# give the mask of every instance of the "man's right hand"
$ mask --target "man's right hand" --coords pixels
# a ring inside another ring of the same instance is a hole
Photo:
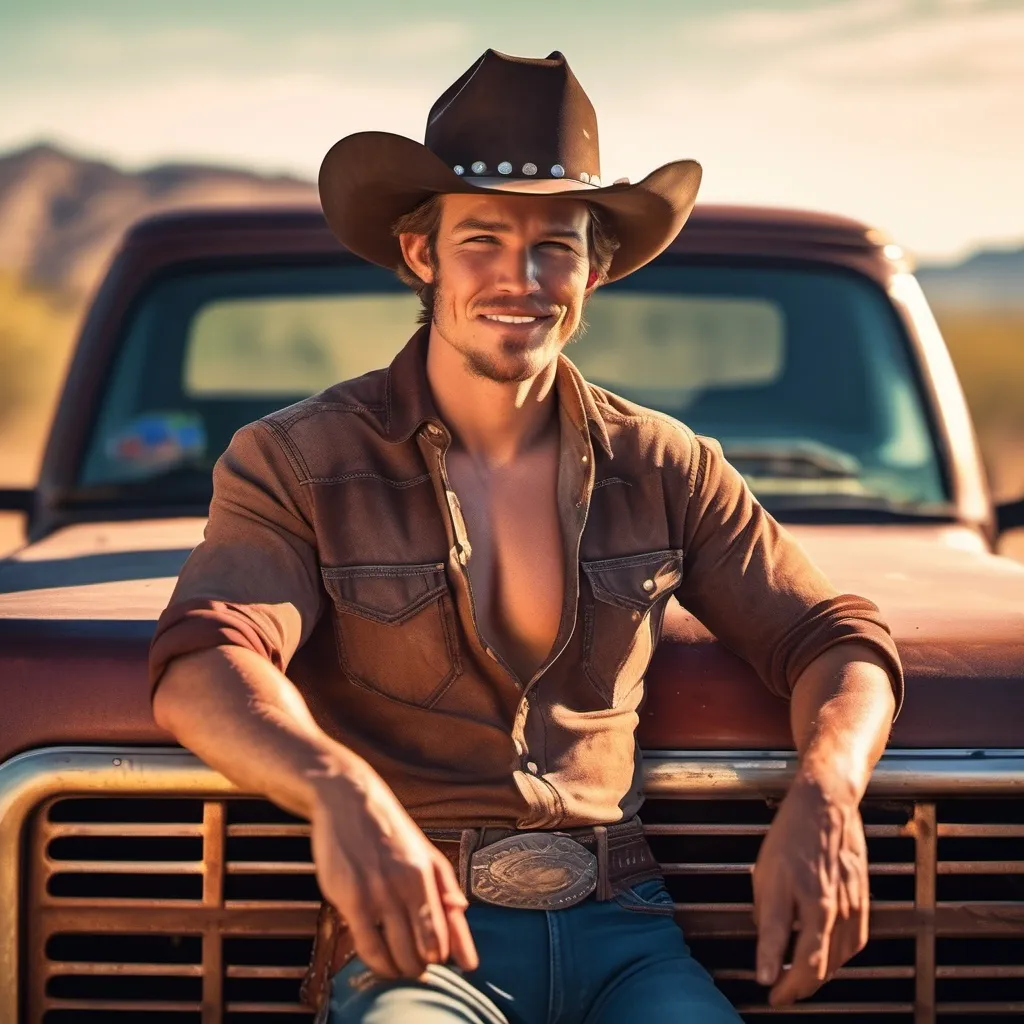
[[[248,649],[227,645],[173,658],[165,671],[153,702],[157,722],[214,769],[221,771],[243,791],[261,793],[286,809],[311,820],[313,860],[323,896],[341,913],[351,931],[357,953],[370,969],[382,977],[418,977],[429,963],[444,963],[451,959],[467,971],[477,968],[478,958],[465,916],[467,903],[449,862],[425,837],[381,777],[364,760],[323,733],[294,684],[265,657]]]
[[[322,894],[337,910],[351,930],[357,955],[376,975],[387,978],[419,977],[430,963],[442,964],[452,959],[466,971],[476,970],[478,958],[465,914],[468,905],[450,862],[429,841],[378,774],[367,765],[353,775],[351,769],[342,773],[325,772],[315,783],[316,796],[311,817],[313,858]]]

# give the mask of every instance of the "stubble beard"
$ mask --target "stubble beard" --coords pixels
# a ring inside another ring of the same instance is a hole
[[[460,353],[471,376],[501,384],[523,383],[538,375],[544,368],[544,364],[535,364],[530,358],[530,352],[523,354],[516,353],[509,358],[519,365],[502,362],[494,353],[479,350],[459,343],[452,332],[446,329],[445,318],[438,313],[444,306],[439,300],[443,288],[441,277],[437,273],[432,293],[431,322],[434,328],[443,339]],[[579,323],[560,351],[577,341],[586,332],[587,326],[583,314],[590,297],[584,300]]]

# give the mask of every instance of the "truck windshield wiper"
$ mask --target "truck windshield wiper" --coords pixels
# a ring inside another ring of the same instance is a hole
[[[958,519],[955,507],[950,502],[907,503],[877,494],[834,493],[830,494],[790,494],[768,495],[759,498],[760,502],[772,515],[792,521],[804,519],[818,522],[830,519],[854,520],[868,522],[903,521],[926,522],[952,522]]]
[[[752,475],[788,478],[831,479],[857,479],[861,474],[862,465],[857,458],[839,449],[811,440],[792,441],[740,441],[722,444],[725,457],[739,470]]]

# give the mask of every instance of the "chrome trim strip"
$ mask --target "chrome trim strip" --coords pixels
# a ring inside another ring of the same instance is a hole
[[[33,809],[44,800],[60,793],[149,794],[162,795],[186,793],[202,798],[244,793],[182,748],[54,747],[28,751],[0,764],[0,908],[18,908],[20,888],[20,847],[24,824]],[[872,777],[869,795],[913,798],[937,795],[999,794],[1024,795],[1024,749],[1004,750],[890,750],[884,754]],[[734,797],[781,794],[797,769],[793,751],[648,751],[645,756],[645,790],[651,798]],[[18,912],[0,914],[0,1021],[18,1020]]]
[[[1001,794],[1024,796],[1024,749],[904,749],[886,751],[873,772],[868,792],[872,796],[922,799],[937,796]],[[645,793],[649,798],[724,797],[781,794],[796,773],[797,757],[793,751],[645,751]]]

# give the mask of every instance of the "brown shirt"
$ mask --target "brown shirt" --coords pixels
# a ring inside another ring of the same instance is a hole
[[[561,441],[558,499],[565,568],[565,594],[556,643],[532,680],[519,679],[478,633],[469,574],[470,542],[444,464],[450,437],[433,404],[425,368],[427,328],[415,335],[389,368],[348,381],[241,429],[214,469],[214,494],[204,540],[188,558],[152,643],[151,670],[154,687],[169,659],[225,643],[251,648],[288,673],[324,730],[372,763],[422,827],[493,825],[543,829],[612,822],[634,815],[642,802],[639,748],[635,736],[646,668],[658,641],[666,604],[673,595],[728,646],[751,663],[771,690],[786,697],[803,669],[830,645],[851,639],[875,647],[888,662],[899,705],[903,676],[894,643],[874,604],[854,595],[839,595],[791,537],[758,504],[716,444],[668,417],[640,407],[585,382],[570,361],[561,356],[557,378]]]

